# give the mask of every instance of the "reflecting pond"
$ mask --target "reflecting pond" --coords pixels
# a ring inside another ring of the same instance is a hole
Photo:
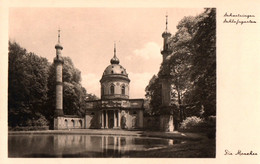
[[[8,156],[11,157],[131,157],[131,154],[136,153],[141,153],[145,151],[155,150],[158,149],[158,150],[177,143],[177,142],[170,139],[165,139],[145,137],[127,136],[120,136],[98,135],[80,135],[76,134],[62,135],[50,135],[44,134],[38,135],[32,134],[34,135],[8,135]]]

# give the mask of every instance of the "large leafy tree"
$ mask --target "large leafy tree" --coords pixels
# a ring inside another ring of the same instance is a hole
[[[9,42],[9,60],[8,91],[8,124],[13,127],[16,126],[34,125],[36,124],[41,125],[41,122],[37,122],[37,120],[42,119],[42,124],[46,124],[46,121],[41,112],[44,110],[44,105],[43,105],[47,98],[47,84],[48,70],[49,64],[46,58],[39,57],[33,53],[29,53],[23,48],[18,44],[14,42]]]
[[[146,97],[149,102],[149,109],[147,111],[148,114],[153,115],[159,114],[160,110],[159,110],[162,103],[161,96],[161,90],[162,90],[160,82],[158,76],[154,75],[150,80],[148,85],[145,90],[146,92]]]
[[[177,27],[178,30],[172,39],[171,45],[173,50],[173,53],[168,62],[168,66],[164,67],[166,69],[171,69],[172,81],[174,86],[175,86],[178,98],[178,103],[187,105],[190,104],[200,104],[203,108],[205,112],[204,115],[207,116],[211,115],[215,115],[216,107],[216,13],[215,9],[206,9],[203,13],[195,17],[184,17],[180,22]],[[181,90],[180,95],[178,90]]]
[[[196,32],[192,40],[192,43],[194,46],[195,55],[193,55],[192,60],[191,75],[191,79],[194,84],[194,89],[192,93],[191,93],[193,101],[199,101],[204,107],[206,117],[207,116],[212,115],[216,115],[216,9],[205,9],[205,12],[198,16],[198,22],[196,25]]]

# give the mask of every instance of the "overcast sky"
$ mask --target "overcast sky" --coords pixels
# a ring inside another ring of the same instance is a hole
[[[82,85],[86,88],[88,93],[93,93],[100,97],[100,85],[99,81],[105,68],[110,64],[110,60],[113,56],[113,51],[114,41],[116,41],[117,49],[117,56],[120,60],[120,64],[124,67],[129,75],[130,81],[130,98],[144,98],[145,92],[145,88],[153,75],[158,73],[162,57],[160,51],[163,41],[161,35],[165,28],[165,16],[167,11],[169,21],[168,28],[173,35],[176,31],[176,26],[181,19],[185,16],[195,16],[203,12],[202,8],[197,9],[151,8],[10,8],[9,15],[9,40],[17,42],[29,52],[33,52],[40,56],[45,57],[52,63],[55,56],[55,49],[54,47],[57,42],[57,31],[60,26],[61,32],[61,43],[63,46],[62,56],[68,56],[72,59],[74,66],[81,71],[82,81]]]

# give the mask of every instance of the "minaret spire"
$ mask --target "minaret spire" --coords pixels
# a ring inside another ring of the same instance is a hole
[[[60,31],[61,31],[59,26],[58,33],[58,42],[55,46],[55,49],[58,49],[56,50],[61,49],[62,51],[63,48],[61,44],[60,43]],[[59,52],[57,52],[57,55],[61,53]]]
[[[116,57],[116,42],[114,40],[114,57]]]
[[[166,30],[168,30],[168,13],[166,11]]]
[[[60,31],[61,31],[59,26],[58,33],[58,43],[60,43]]]
[[[110,61],[111,64],[119,64],[120,61],[119,60],[116,55],[116,42],[114,42],[114,55],[112,59]]]

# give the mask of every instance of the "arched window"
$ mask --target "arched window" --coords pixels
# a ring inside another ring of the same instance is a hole
[[[110,94],[114,94],[114,89],[115,89],[113,84],[112,86],[111,84],[110,89]]]
[[[125,86],[122,86],[121,89],[121,94],[124,95],[125,95]]]
[[[82,120],[79,120],[80,127],[82,127]]]

